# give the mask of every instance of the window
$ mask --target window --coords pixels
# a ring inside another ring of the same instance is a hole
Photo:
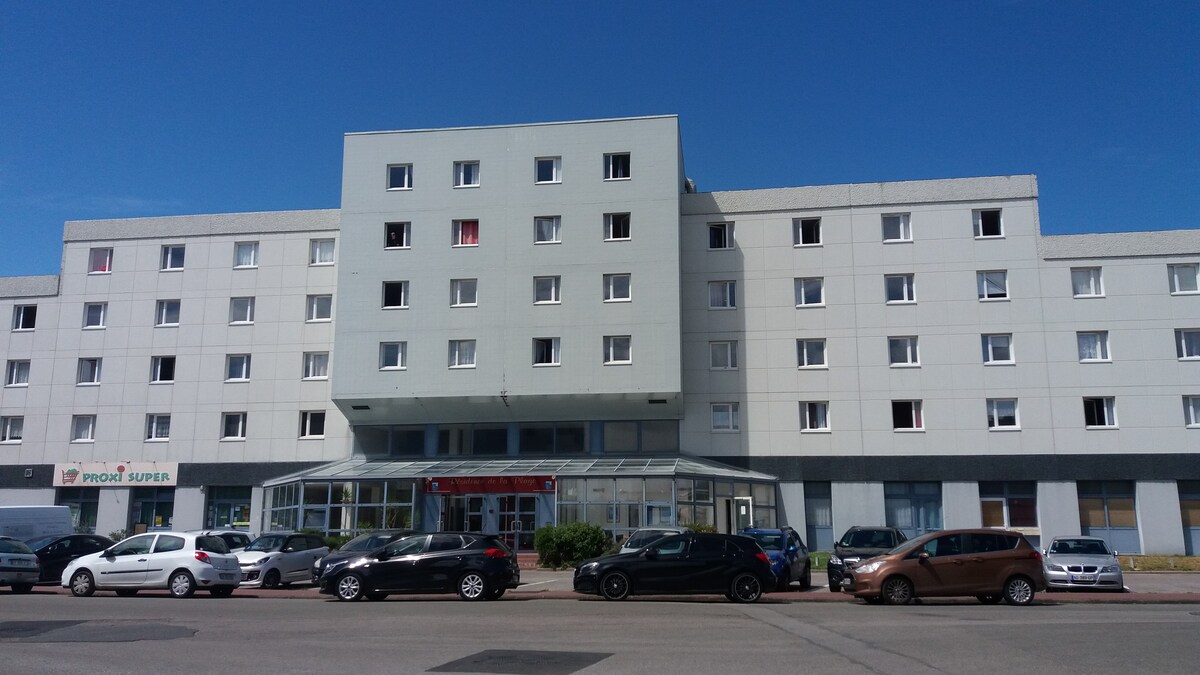
[[[985,334],[981,336],[983,364],[1005,364],[1014,363],[1012,348],[1012,334]]]
[[[385,248],[394,249],[410,248],[411,245],[410,240],[411,224],[408,222],[392,222],[390,223],[385,223]]]
[[[559,216],[542,216],[535,218],[535,244],[560,243],[561,241],[560,237],[561,219]]]
[[[480,163],[477,161],[461,161],[459,162],[454,162],[454,187],[478,187],[480,184]]]
[[[327,379],[328,375],[329,356],[329,352],[306,352],[303,356],[303,360],[302,379]]]
[[[629,240],[631,237],[631,213],[611,213],[604,216],[605,224],[605,241],[624,240]]]
[[[222,425],[221,440],[245,440],[246,436],[247,417],[247,413],[242,412],[228,413],[222,413]]]
[[[1001,214],[1001,209],[983,209],[973,211],[974,234],[976,238],[1003,237]]]
[[[16,443],[21,441],[23,437],[23,416],[6,416],[0,418],[0,443]]]
[[[1072,268],[1071,273],[1073,296],[1077,298],[1082,297],[1100,297],[1104,295],[1102,284],[1100,267],[1087,267],[1083,268]]]
[[[1184,396],[1183,401],[1185,421],[1186,426],[1190,428],[1200,428],[1200,396]],[[9,420],[14,418],[5,418]]]
[[[631,363],[631,336],[604,336],[603,340],[604,358],[604,364],[626,364]]]
[[[885,275],[885,284],[886,302],[891,303],[910,303],[915,301],[914,274],[902,274],[900,275]]]
[[[736,308],[736,281],[716,281],[708,283],[709,297],[709,309],[729,309]]]
[[[335,245],[335,239],[312,239],[310,242],[310,255],[309,264],[314,266],[319,265],[330,265],[334,264]]]
[[[171,419],[170,415],[164,414],[151,414],[147,416],[147,423],[146,440],[165,440],[169,439],[170,433],[170,423]]]
[[[310,322],[325,321],[331,321],[332,311],[332,295],[308,295],[306,303],[306,321]]]
[[[604,155],[605,176],[605,180],[618,180],[630,178],[630,163],[631,158],[630,153],[609,153]]]
[[[824,306],[823,283],[823,278],[796,278],[794,281],[796,307],[819,306]]]
[[[1032,481],[1001,482],[997,481],[981,481],[978,486],[981,502],[981,522],[983,527],[1006,528],[1038,528],[1037,509],[1037,483]]]
[[[407,342],[380,342],[379,370],[404,370],[407,366]]]
[[[800,404],[800,427],[801,431],[829,431],[828,410],[828,402],[823,401],[817,402],[802,402]]]
[[[451,282],[451,294],[450,305],[456,307],[477,306],[477,279],[453,279]]]
[[[993,271],[981,271],[977,272],[977,283],[978,299],[983,300],[1008,299],[1007,280],[1007,272],[1004,270],[995,270]]]
[[[409,292],[408,281],[386,281],[382,283],[382,308],[408,308],[408,298]]]
[[[72,417],[71,432],[71,442],[91,442],[95,440],[95,431],[96,417],[93,415],[76,415]]]
[[[793,219],[793,238],[794,246],[817,246],[822,244],[821,227],[821,218]]]
[[[452,223],[452,246],[479,246],[479,224],[478,220],[454,220]]]
[[[83,326],[85,329],[104,328],[106,324],[107,303],[85,303],[84,308]]]
[[[250,379],[251,355],[247,354],[227,354],[226,381],[245,381]]]
[[[89,256],[89,274],[104,274],[111,273],[112,269],[113,248],[91,248]]]
[[[156,308],[155,326],[175,326],[179,325],[181,300],[158,300]]]
[[[412,178],[413,168],[412,164],[392,164],[387,166],[387,190],[407,190],[412,189]]]
[[[739,403],[712,403],[710,407],[711,411],[711,427],[712,431],[735,431],[739,430],[739,418],[738,420],[739,407]]]
[[[909,401],[891,401],[894,430],[923,430],[922,403],[919,399]]]
[[[1097,361],[1110,361],[1107,331],[1099,331],[1095,332],[1077,332],[1077,339],[1079,359],[1082,362]]]
[[[710,369],[715,370],[736,370],[738,367],[737,350],[738,345],[737,341],[713,341],[709,343],[710,349]]]
[[[548,277],[534,277],[534,304],[556,304],[560,302],[560,277],[556,276]]]
[[[1116,427],[1115,406],[1115,399],[1111,397],[1084,397],[1083,401],[1085,421],[1085,427]]]
[[[77,374],[77,384],[99,384],[101,380],[101,369],[102,359],[98,358],[80,358],[78,361]]]
[[[29,382],[30,368],[30,361],[26,360],[10,360],[7,362],[5,386],[27,386]]]
[[[161,261],[160,270],[164,271],[173,270],[180,270],[184,268],[185,246],[181,245],[167,245],[161,247]]]
[[[1000,429],[1018,429],[1017,404],[1017,399],[987,399],[987,414],[988,428],[993,430]]]
[[[1187,294],[1200,292],[1200,264],[1193,263],[1189,264],[1178,264],[1168,265],[1170,294]]]
[[[556,337],[549,338],[533,338],[532,344],[533,354],[533,366],[555,366],[560,365],[560,339]]]
[[[230,299],[229,320],[230,324],[249,324],[254,322],[255,297],[235,297]]]
[[[884,242],[908,242],[912,241],[912,235],[910,223],[910,214],[905,213],[903,214],[884,214],[881,216],[882,228],[882,238]]]
[[[889,366],[919,366],[918,341],[917,336],[888,337]]]
[[[826,361],[826,341],[823,339],[798,339],[797,343],[798,368],[823,368],[827,366]]]
[[[176,356],[156,356],[152,358],[152,363],[150,381],[153,383],[166,383],[175,381],[175,376]]]
[[[37,305],[16,305],[13,309],[12,331],[33,330],[36,324]]]
[[[233,265],[234,269],[241,269],[258,267],[258,254],[259,246],[258,242],[237,242],[234,246],[234,258]]]
[[[448,368],[474,368],[476,364],[476,340],[449,340]]]
[[[1181,359],[1200,359],[1200,329],[1180,329],[1175,331],[1176,339],[1177,356]]]
[[[304,411],[300,413],[300,438],[320,438],[324,436],[325,428],[326,415],[325,411]]]
[[[550,183],[561,183],[561,157],[542,157],[535,159],[535,183],[541,184]]]
[[[627,302],[631,300],[631,274],[605,274],[603,277],[603,283],[604,287],[603,292],[605,302]]]
[[[708,224],[709,240],[708,246],[709,250],[729,250],[734,248],[733,227],[734,223],[712,223]]]

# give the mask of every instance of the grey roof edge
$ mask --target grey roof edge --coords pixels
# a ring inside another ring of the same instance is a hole
[[[221,235],[226,234],[240,234],[321,231],[340,230],[340,209],[319,209],[166,216],[118,219],[67,221],[64,227],[64,242]]]
[[[1155,256],[1200,256],[1200,229],[1186,230],[1169,230],[1058,235],[1043,235],[1038,242],[1040,257],[1045,260],[1148,257]]]
[[[678,119],[678,114],[662,114],[639,116],[591,119],[570,120],[528,123],[521,123],[436,128],[424,128],[401,130],[386,130],[347,132],[343,136],[362,136],[388,134],[428,133],[432,132],[518,128],[571,125],[598,123],[609,123],[647,120],[670,119]]]
[[[59,283],[60,279],[58,275],[39,275],[35,276],[22,276],[0,277],[0,298],[25,298],[57,296],[59,292]]]

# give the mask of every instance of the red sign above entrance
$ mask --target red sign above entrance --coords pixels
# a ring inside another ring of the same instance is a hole
[[[551,476],[471,476],[462,477],[426,478],[424,487],[427,494],[467,494],[490,493],[523,493],[556,492],[556,479]]]

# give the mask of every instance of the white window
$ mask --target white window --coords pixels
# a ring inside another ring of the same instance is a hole
[[[825,302],[823,290],[823,278],[795,278],[794,283],[795,301],[796,307],[802,307],[823,306]]]
[[[380,343],[379,360],[379,370],[403,370],[407,368],[407,342],[384,342]]]
[[[254,268],[258,267],[258,262],[259,242],[236,242],[234,248],[234,258],[233,265],[234,269],[239,269]]]
[[[561,224],[561,220],[560,216],[542,216],[534,218],[535,232],[534,244],[561,243],[560,232]]]
[[[412,164],[391,164],[387,166],[387,190],[407,190],[412,189],[413,168]]]
[[[604,358],[604,364],[627,364],[631,363],[631,336],[626,335],[622,336],[604,336],[603,340]]]
[[[540,157],[535,159],[535,183],[539,184],[556,183],[561,183],[561,157]]]
[[[170,428],[171,416],[167,414],[151,414],[147,416],[146,440],[167,440],[170,436]]]
[[[71,432],[71,442],[91,442],[95,440],[95,431],[96,417],[93,415],[76,415],[72,417]]]
[[[987,399],[987,418],[988,428],[993,430],[1000,429],[1019,429],[1017,409],[1017,399]]]
[[[178,326],[180,318],[181,300],[157,300],[155,322],[155,326]]]
[[[306,321],[310,322],[331,321],[332,315],[332,295],[308,295],[306,301]]]
[[[459,307],[477,306],[477,279],[453,279],[451,282],[451,295],[450,306]]]
[[[827,367],[826,358],[826,343],[825,339],[799,339],[796,341],[797,349],[797,360],[799,368],[823,368]]]
[[[310,255],[309,264],[314,266],[319,265],[330,265],[334,264],[335,247],[335,239],[312,239],[310,242]]]
[[[185,245],[167,245],[161,247],[161,261],[160,270],[180,270],[184,268],[185,250]]]
[[[918,343],[918,336],[899,336],[888,338],[889,366],[919,366]]]
[[[885,242],[905,242],[912,241],[912,234],[910,222],[910,214],[906,213],[900,214],[884,214],[881,216],[882,230],[882,240]]]
[[[7,362],[5,386],[28,386],[30,371],[30,360],[10,360]]]
[[[454,162],[454,187],[478,187],[480,184],[480,163],[477,161],[461,161],[459,162]]]
[[[631,300],[631,274],[605,274],[603,277],[603,298],[605,302],[627,302]]]
[[[545,338],[533,338],[532,342],[533,360],[532,362],[534,366],[556,366],[560,365],[560,338],[554,337],[549,337]]]
[[[226,381],[246,381],[250,379],[251,355],[247,354],[227,354]]]
[[[77,384],[99,384],[101,381],[101,374],[102,358],[81,358],[78,360],[77,373]]]
[[[23,437],[23,416],[6,416],[0,418],[0,443],[19,443]]]
[[[1072,268],[1071,273],[1073,296],[1077,298],[1084,297],[1099,297],[1104,295],[1102,286],[1101,267],[1083,267],[1081,268]]]
[[[1200,428],[1200,396],[1184,396],[1183,401],[1185,420],[1186,426],[1190,428]],[[9,420],[14,418],[5,418]]]
[[[89,256],[89,274],[104,274],[111,273],[112,269],[113,252],[113,248],[91,248]]]
[[[709,250],[732,250],[734,247],[734,223],[710,223],[708,226],[709,237],[708,246]]]
[[[735,431],[739,430],[739,403],[712,403],[710,407],[711,413],[711,431]]]
[[[1115,399],[1111,397],[1084,397],[1083,401],[1085,421],[1085,427],[1117,427],[1115,412]]]
[[[448,367],[453,368],[474,368],[476,365],[476,340],[449,340]]]
[[[1169,281],[1170,294],[1187,294],[1200,292],[1200,264],[1192,263],[1190,264],[1176,264],[1168,265]]]
[[[828,416],[828,401],[816,401],[806,402],[802,401],[800,404],[800,427],[801,431],[830,431]]]
[[[104,328],[106,324],[107,303],[85,303],[84,307],[83,328],[90,329]]]
[[[410,248],[411,244],[411,223],[407,222],[391,222],[385,224],[385,248],[392,249],[403,249]]]
[[[222,413],[222,440],[245,440],[246,436],[247,418],[247,413],[241,412],[228,413]]]
[[[229,322],[232,324],[249,324],[254,322],[255,302],[255,297],[234,297],[230,299]]]
[[[919,430],[924,429],[922,411],[922,400],[893,400],[891,404],[894,430]]]
[[[715,370],[736,370],[738,367],[738,360],[737,355],[738,349],[738,345],[737,341],[713,341],[709,343],[710,349],[710,369]]]
[[[605,241],[629,240],[631,237],[631,213],[610,213],[604,215],[605,231]]]
[[[1176,341],[1177,355],[1179,359],[1200,359],[1200,329],[1179,329],[1175,331]]]
[[[409,285],[408,281],[384,281],[382,284],[382,302],[381,307],[394,309],[399,308],[408,308],[409,304]]]
[[[1014,363],[1012,348],[1012,334],[985,334],[981,336],[983,364],[1009,364]]]
[[[18,305],[13,308],[12,331],[32,330],[36,327],[37,305]]]
[[[452,221],[452,246],[457,247],[479,246],[479,220],[456,220]]]
[[[560,287],[561,279],[557,276],[550,276],[546,277],[534,277],[534,304],[558,304],[560,301]]]
[[[708,286],[709,294],[709,309],[729,309],[736,308],[736,282],[731,280],[721,281],[709,282]]]
[[[605,180],[616,180],[629,179],[631,175],[631,157],[630,153],[609,153],[604,155]]]
[[[982,209],[973,211],[974,234],[976,238],[1003,237],[1003,230],[1000,209]]]
[[[885,275],[885,286],[886,302],[891,303],[910,303],[915,302],[915,278],[913,274],[901,274],[899,275]]]
[[[174,382],[175,378],[176,356],[154,356],[152,359],[150,381],[153,383],[165,383]]]
[[[325,411],[304,411],[300,413],[300,438],[324,438],[326,415]]]
[[[302,379],[309,380],[320,380],[328,378],[329,352],[305,352],[303,356]]]
[[[1078,353],[1080,362],[1110,361],[1107,331],[1096,331],[1092,332],[1077,332]]]
[[[793,220],[793,240],[794,246],[817,246],[822,244],[821,222],[821,218],[799,218]]]
[[[979,300],[991,300],[1004,299],[1008,298],[1007,279],[1007,270],[993,270],[991,271],[981,271],[977,272],[977,291]]]

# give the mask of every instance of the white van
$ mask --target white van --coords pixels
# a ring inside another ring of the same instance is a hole
[[[69,506],[0,506],[0,535],[12,537],[22,541],[38,537],[52,535],[70,534],[74,532]]]

